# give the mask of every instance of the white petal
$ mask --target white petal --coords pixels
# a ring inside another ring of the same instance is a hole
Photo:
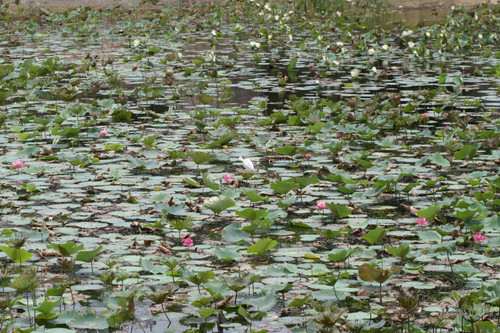
[[[253,163],[250,159],[246,159],[240,156],[239,159],[243,164],[243,165],[246,170],[254,172],[255,170]]]

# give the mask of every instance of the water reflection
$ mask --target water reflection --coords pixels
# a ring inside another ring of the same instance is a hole
[[[432,9],[405,9],[407,10],[396,11],[385,14],[381,16],[375,17],[367,22],[367,26],[370,28],[381,27],[385,29],[390,28],[394,26],[391,22],[398,21],[405,21],[406,23],[413,24],[419,23],[419,25],[427,26],[435,24],[439,24],[444,22],[449,12],[449,9],[438,9],[440,10]]]

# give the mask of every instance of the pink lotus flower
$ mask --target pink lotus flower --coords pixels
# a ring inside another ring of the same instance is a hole
[[[182,242],[184,246],[188,247],[192,247],[194,243],[192,239],[189,237],[185,237],[187,238],[184,238]]]
[[[429,113],[425,112],[426,113],[422,114],[422,117],[427,119],[428,117],[429,119]]]
[[[424,227],[428,225],[429,221],[424,217],[425,218],[419,218],[417,219],[417,223],[422,227]]]
[[[12,163],[12,167],[13,169],[17,169],[21,168],[24,164],[23,161],[19,160],[16,160],[16,161]]]
[[[229,174],[225,174],[223,177],[223,178],[226,182],[226,183],[230,184],[231,183],[233,179],[231,175]]]
[[[108,133],[106,129],[102,129],[100,132],[100,137],[103,138],[106,136],[107,136]]]
[[[322,201],[321,201],[317,203],[316,206],[317,210],[323,210],[327,208],[326,203]]]
[[[483,243],[486,239],[486,237],[480,233],[479,232],[472,237],[474,242],[477,244],[479,244]]]
[[[308,159],[312,158],[312,154],[310,153],[306,153],[305,158]]]

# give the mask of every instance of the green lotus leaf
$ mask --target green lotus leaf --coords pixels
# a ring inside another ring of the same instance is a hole
[[[384,237],[387,231],[387,230],[381,227],[377,227],[377,228],[372,230],[362,237],[371,244],[373,245],[374,244],[381,241]]]
[[[229,197],[224,195],[220,195],[222,196],[218,196],[212,197],[204,201],[203,206],[209,209],[216,214],[218,214],[227,209],[236,205],[235,201]]]
[[[264,238],[266,239],[261,239],[258,241],[253,245],[248,247],[247,249],[247,253],[252,254],[250,253],[262,254],[270,250],[276,246],[277,245],[277,241],[269,238]]]

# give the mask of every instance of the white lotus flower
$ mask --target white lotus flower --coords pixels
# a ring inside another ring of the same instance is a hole
[[[243,164],[244,167],[246,171],[252,172],[256,172],[257,171],[254,166],[252,161],[250,159],[246,158],[244,158],[240,156],[239,159]]]
[[[261,47],[261,43],[253,41],[252,42],[251,40],[250,45],[256,48],[260,48]]]
[[[137,47],[140,45],[140,40],[139,39],[135,39],[133,42],[133,44],[136,48]]]
[[[402,32],[402,36],[403,38],[406,37],[411,36],[414,32],[411,30],[407,30]]]
[[[370,55],[374,55],[376,51],[375,50],[374,48],[370,48],[369,50],[368,48],[368,54]]]
[[[360,74],[360,70],[357,68],[355,68],[351,70],[351,75],[352,79],[356,79],[358,78]]]

